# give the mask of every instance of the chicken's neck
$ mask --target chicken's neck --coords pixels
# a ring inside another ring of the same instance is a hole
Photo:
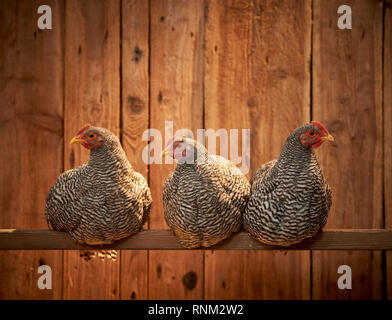
[[[93,167],[95,170],[109,172],[114,170],[120,172],[125,172],[133,171],[124,151],[121,146],[115,145],[108,145],[102,144],[101,147],[91,150],[90,154],[89,165]]]
[[[298,175],[309,169],[310,167],[318,165],[317,159],[315,154],[312,148],[304,148],[297,139],[288,139],[280,155],[277,163],[275,167],[279,174],[292,174],[293,177]]]

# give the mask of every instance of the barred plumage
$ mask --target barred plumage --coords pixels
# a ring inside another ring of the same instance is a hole
[[[173,158],[180,160],[175,170],[166,180],[163,192],[164,216],[167,223],[179,239],[182,246],[190,248],[211,246],[230,236],[234,232],[238,232],[241,228],[242,217],[250,192],[250,184],[240,170],[230,161],[222,157],[210,154],[202,145],[192,139],[182,138],[176,138],[168,146],[169,151],[173,153]]]
[[[47,195],[45,213],[47,221],[55,230],[68,232],[74,239],[80,243],[91,245],[111,244],[115,241],[133,234],[139,231],[148,218],[152,200],[147,182],[142,175],[134,171],[126,156],[118,138],[113,133],[106,129],[92,126],[87,126],[80,131],[72,141],[82,143],[86,148],[91,149],[89,161],[77,168],[66,171],[59,176]]]
[[[312,237],[326,224],[327,218],[332,202],[331,190],[325,180],[313,149],[319,147],[324,140],[334,140],[320,123],[312,122],[294,130],[288,138],[278,160],[274,160],[263,165],[253,176],[251,182],[251,195],[246,208],[243,221],[244,228],[254,237],[264,243],[274,245],[290,245],[299,242],[308,237]]]

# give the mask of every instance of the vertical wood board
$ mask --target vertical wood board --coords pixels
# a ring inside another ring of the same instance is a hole
[[[151,100],[151,128],[159,131],[162,138],[162,149],[178,129],[189,129],[196,138],[196,130],[202,128],[203,86],[203,1],[157,0],[152,0],[150,20],[151,28],[150,66]],[[203,253],[199,251],[178,251],[174,252],[162,251],[150,251],[149,262],[149,299],[202,299],[203,269]],[[150,223],[150,229],[164,229],[168,228],[163,215],[162,191],[165,178],[176,168],[174,164],[150,164],[150,184],[154,203],[151,214]],[[165,121],[172,121],[173,127],[172,134],[168,124],[165,128]],[[158,277],[157,272],[160,265],[163,273]],[[188,273],[189,280],[182,280]],[[193,285],[196,278],[197,284]],[[171,160],[166,156],[167,161]]]
[[[382,228],[382,70],[382,21],[383,3],[375,1],[349,1],[344,3],[351,6],[353,14],[352,29],[340,30],[337,25],[338,17],[337,8],[342,4],[338,1],[314,1],[313,55],[313,118],[323,123],[335,138],[335,142],[326,147],[320,148],[320,163],[333,194],[333,203],[326,228]],[[313,299],[336,298],[382,298],[381,280],[381,252],[321,252],[315,251],[313,255],[313,276],[317,281],[313,280]],[[363,279],[350,290],[339,290],[337,284],[334,290],[327,289],[330,283],[336,283],[338,278],[338,261],[346,261],[352,269],[354,279]]]
[[[65,139],[64,150],[64,157],[65,169],[73,168],[87,161],[89,157],[89,151],[79,145],[70,146],[69,141],[86,123],[97,126],[107,128],[119,136],[120,119],[120,0],[82,1],[71,0],[66,2],[65,51],[65,104],[64,135]],[[87,261],[81,258],[79,251],[65,251],[64,256],[64,299],[119,299],[120,257],[115,261],[95,259]]]
[[[148,179],[148,169],[147,164],[142,158],[142,153],[148,142],[144,142],[142,139],[143,132],[148,129],[149,121],[149,11],[149,2],[142,0],[122,0],[122,63],[121,67],[122,81],[122,108],[121,112],[122,144],[128,158],[134,169]],[[120,299],[148,299],[148,255],[146,250],[141,251],[121,251],[121,275],[120,279],[121,293]],[[144,229],[148,229],[148,223],[145,223]]]
[[[63,112],[63,23],[64,5],[62,1],[46,1],[52,8],[52,30],[40,30],[37,25],[39,1],[1,1],[0,6],[0,40],[2,44],[0,48],[0,91],[2,98],[0,109],[0,190],[0,228],[47,228],[44,213],[46,194],[63,167],[62,156],[63,138],[62,134]],[[60,299],[62,295],[62,251],[1,251],[0,256],[0,299]],[[52,290],[42,290],[38,288],[37,281],[40,276],[37,267],[42,264],[48,264],[53,270]]]
[[[309,92],[310,78],[309,74],[311,17],[311,1],[208,1],[206,11],[205,84],[205,109],[206,129],[240,129],[238,143],[241,154],[246,154],[241,134],[241,129],[250,129],[250,151],[242,160],[249,156],[251,170],[248,177],[264,163],[278,157],[287,137],[291,131],[309,120],[310,108]],[[205,262],[205,298],[210,299],[276,299],[280,298],[293,299],[304,299],[310,297],[310,257],[308,252],[289,252],[284,255],[268,252],[207,252]],[[284,264],[289,267],[280,269],[279,281],[272,277],[268,266],[279,266]],[[301,275],[293,278],[293,273]]]

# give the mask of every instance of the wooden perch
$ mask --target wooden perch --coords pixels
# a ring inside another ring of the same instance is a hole
[[[170,230],[150,230],[140,232],[132,236],[118,241],[112,245],[96,246],[89,246],[77,244],[67,233],[49,230],[28,230],[0,229],[0,250],[58,250],[99,249],[142,250],[189,250],[183,248]],[[240,232],[214,246],[209,248],[215,250],[245,250],[249,249],[254,250],[392,250],[392,230],[380,229],[344,229],[342,230],[328,230],[318,233],[315,237],[307,239],[300,243],[289,247],[281,247],[265,245],[253,239],[245,232]]]

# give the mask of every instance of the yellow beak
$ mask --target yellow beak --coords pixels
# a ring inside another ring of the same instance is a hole
[[[167,155],[167,154],[166,150],[163,150],[161,154],[161,157],[163,157]]]
[[[321,137],[322,142],[323,141],[332,141],[330,142],[334,141],[334,137],[330,134],[327,135],[329,136]]]
[[[81,143],[86,142],[84,140],[79,137],[73,137],[70,142],[70,144],[79,143]]]

